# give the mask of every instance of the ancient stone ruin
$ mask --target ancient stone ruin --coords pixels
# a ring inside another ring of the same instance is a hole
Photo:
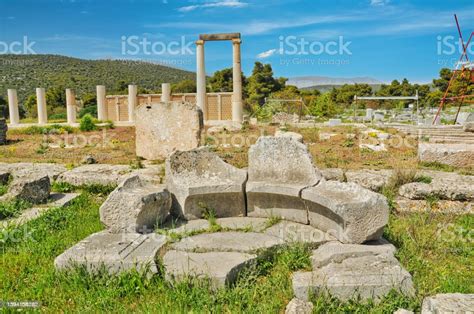
[[[200,145],[201,133],[203,126],[203,118],[202,111],[194,104],[182,102],[158,102],[160,103],[144,104],[139,106],[136,110],[136,150],[137,156],[152,160],[164,160],[172,153],[177,150],[187,150],[195,148]]]
[[[314,165],[305,145],[291,137],[261,137],[249,152],[249,169],[239,169],[227,164],[214,153],[204,147],[174,152],[166,159],[166,183],[161,186],[143,174],[128,175],[100,208],[101,219],[106,229],[83,240],[56,258],[55,265],[57,269],[65,269],[83,264],[91,273],[105,266],[111,274],[133,269],[155,274],[162,266],[166,280],[181,280],[192,277],[209,279],[213,287],[220,288],[233,283],[241,270],[252,265],[278,248],[297,242],[302,242],[314,249],[312,258],[313,270],[309,272],[295,273],[293,277],[295,296],[302,300],[294,302],[293,306],[304,306],[309,294],[328,292],[342,300],[357,297],[378,299],[394,289],[408,295],[414,293],[410,274],[402,268],[394,256],[395,248],[380,237],[387,222],[389,211],[386,198],[356,184],[326,180]]]

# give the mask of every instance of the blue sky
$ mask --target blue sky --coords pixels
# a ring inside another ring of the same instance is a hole
[[[469,36],[474,29],[474,4],[473,0],[439,1],[359,0],[351,1],[294,1],[282,0],[262,1],[240,0],[117,0],[113,1],[75,0],[0,0],[0,53],[14,41],[34,43],[30,48],[36,53],[52,53],[88,59],[137,59],[163,63],[195,71],[194,43],[200,33],[242,32],[242,65],[244,73],[249,75],[255,61],[271,63],[277,76],[293,77],[298,76],[320,76],[343,77],[368,76],[384,81],[406,77],[415,82],[428,82],[438,75],[439,69],[455,60],[460,54],[451,48],[457,37],[453,14],[457,12],[465,37]],[[208,42],[206,46],[206,69],[209,74],[232,64],[231,42]]]

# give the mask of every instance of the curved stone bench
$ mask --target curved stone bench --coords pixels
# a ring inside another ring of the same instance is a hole
[[[226,163],[215,154],[209,151],[205,147],[188,151],[177,151],[170,156],[166,162],[166,176],[168,190],[172,193],[173,197],[172,213],[176,217],[182,217],[189,220],[202,218],[204,212],[212,210],[217,217],[245,216],[245,205],[244,186],[247,179],[247,174],[245,170],[241,170]]]
[[[320,172],[314,166],[306,145],[291,138],[266,136],[259,138],[256,144],[249,149],[249,166],[248,171],[249,177],[246,188],[247,198],[247,210],[248,216],[259,217],[266,217],[279,216],[285,219],[301,223],[308,223],[307,207],[300,197],[302,189],[318,184],[322,177]]]
[[[362,187],[354,183],[343,183],[335,181],[325,181],[314,187],[307,188],[302,191],[302,197],[308,209],[308,216],[310,225],[334,236],[340,241],[344,243],[362,243],[366,241],[378,239],[382,235],[384,226],[388,223],[389,215],[389,208],[385,197]]]

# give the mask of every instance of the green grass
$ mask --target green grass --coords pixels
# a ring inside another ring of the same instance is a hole
[[[114,277],[105,274],[89,275],[80,268],[66,273],[54,271],[53,260],[63,251],[89,235],[102,229],[98,210],[105,197],[105,190],[96,187],[83,192],[70,206],[50,210],[43,216],[26,224],[25,228],[32,234],[17,242],[8,238],[4,232],[0,244],[0,286],[0,300],[18,301],[33,300],[40,301],[45,312],[133,312],[182,313],[186,312],[201,313],[280,313],[292,297],[291,274],[296,270],[310,270],[310,251],[304,245],[296,245],[289,248],[281,248],[259,261],[257,265],[243,272],[238,281],[231,288],[211,291],[206,281],[189,280],[181,283],[168,283],[160,275],[148,279],[135,271]],[[399,248],[397,255],[403,265],[413,274],[418,293],[414,300],[392,293],[377,304],[352,302],[344,303],[322,296],[314,298],[315,312],[326,312],[390,313],[401,307],[419,311],[422,297],[431,294],[445,292],[474,293],[474,275],[471,270],[474,251],[472,242],[473,216],[462,216],[423,214],[391,215],[389,226],[384,235]]]
[[[0,196],[2,196],[6,194],[8,190],[8,185],[0,185]]]
[[[6,219],[18,216],[21,212],[22,211],[32,206],[31,205],[31,204],[25,201],[21,200],[10,200],[6,201],[0,202],[0,220]]]

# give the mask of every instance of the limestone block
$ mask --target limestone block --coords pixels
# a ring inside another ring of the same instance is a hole
[[[182,239],[181,241],[172,245],[173,250],[199,253],[212,252],[237,252],[253,254],[254,253],[274,248],[285,243],[279,238],[265,234],[250,232],[239,232],[231,231],[229,232],[205,233]]]
[[[449,293],[445,294],[439,294],[425,298],[423,301],[421,313],[424,314],[452,313],[472,313],[474,308],[474,294]]]
[[[371,299],[378,301],[389,293],[390,291],[395,290],[403,294],[411,296],[414,294],[413,282],[409,273],[400,266],[398,262],[393,256],[378,255],[346,259],[340,263],[332,263],[320,269],[310,272],[298,272],[293,275],[293,289],[296,297],[307,301],[312,294],[328,294],[342,301],[361,298],[363,300]]]
[[[100,208],[100,219],[110,232],[114,233],[131,232],[146,233],[153,232],[154,228],[165,220],[169,213],[171,206],[171,194],[162,186],[156,186],[148,182],[141,179],[137,174],[123,181],[109,196]]]
[[[56,180],[58,176],[62,173],[68,170],[62,165],[50,163],[0,163],[0,172],[4,171],[10,173],[12,176],[17,177],[30,176],[33,172],[36,175],[47,175],[51,181]]]
[[[347,182],[353,182],[358,184],[363,187],[376,192],[380,192],[384,186],[388,183],[392,174],[392,170],[371,170],[365,169],[363,170],[359,170],[347,171],[345,174]]]
[[[303,137],[301,134],[294,132],[287,132],[279,130],[278,129],[275,133],[275,137],[287,137],[297,141],[303,143]]]
[[[212,287],[217,288],[221,288],[232,284],[237,278],[238,273],[245,267],[250,265],[256,261],[257,255],[235,252],[215,252],[201,253],[185,252],[170,250],[164,256],[163,261],[165,268],[165,279],[180,281],[188,278],[209,279]]]
[[[293,298],[288,304],[285,309],[285,314],[311,314],[313,310],[314,306],[311,302],[304,301],[297,298]]]
[[[216,223],[223,228],[233,230],[237,230],[248,229],[255,232],[260,232],[266,228],[267,226],[268,219],[264,218],[250,217],[229,217],[227,218],[220,218],[216,220]]]
[[[136,150],[137,156],[152,160],[163,160],[170,156],[174,151],[181,150],[188,150],[196,148],[200,145],[201,132],[203,128],[203,119],[202,112],[195,104],[180,102],[161,102],[157,103],[140,105],[136,110]]]
[[[474,144],[457,144],[423,143],[419,143],[418,150],[418,157],[420,161],[427,162],[438,162],[444,164],[450,165],[456,167],[474,167]]]
[[[388,223],[389,213],[389,208],[385,197],[364,188],[354,183],[343,183],[335,181],[326,181],[314,187],[307,188],[302,191],[302,197],[308,208],[308,215],[310,224],[316,228],[329,233],[344,243],[352,243],[359,244],[369,240],[377,239],[382,235],[384,226]]]
[[[24,200],[30,203],[35,204],[45,203],[48,199],[51,189],[51,184],[50,179],[47,175],[39,173],[32,173],[28,176],[25,175],[20,177],[15,177],[10,185],[6,198],[15,198],[19,199]]]
[[[59,182],[64,182],[76,186],[96,184],[105,185],[117,185],[123,181],[127,177],[131,174],[131,170],[129,166],[125,165],[92,164],[81,166],[60,174],[57,180]]]
[[[313,186],[319,183],[322,177],[321,173],[314,167],[310,153],[305,145],[288,137],[260,137],[255,145],[249,149],[249,179],[246,187],[247,195],[247,206],[248,216],[265,217],[280,216],[287,220],[303,223],[308,223],[307,212],[304,202],[300,198],[301,190],[309,186]]]
[[[468,122],[464,124],[463,130],[466,132],[474,132],[474,122]]]
[[[245,216],[245,208],[244,185],[247,179],[247,174],[245,170],[238,169],[226,163],[215,154],[204,148],[200,148],[188,151],[176,151],[166,160],[166,167],[167,187],[173,196],[172,214],[177,217],[182,217],[189,220],[202,218],[205,211],[212,211],[218,217]]]
[[[132,233],[112,234],[106,231],[102,231],[94,234],[81,241],[57,257],[54,262],[55,268],[59,270],[64,270],[79,266],[85,267],[89,272],[94,273],[104,268],[111,274],[115,274],[134,269],[138,271],[153,274],[158,273],[158,266],[155,261],[166,243],[166,237],[152,233],[147,235]]]

